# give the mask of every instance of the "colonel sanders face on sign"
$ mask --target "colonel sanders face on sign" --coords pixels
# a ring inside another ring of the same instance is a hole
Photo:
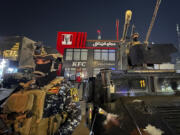
[[[63,34],[62,45],[72,45],[72,34]]]

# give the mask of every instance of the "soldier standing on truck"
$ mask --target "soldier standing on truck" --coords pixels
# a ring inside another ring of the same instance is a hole
[[[0,134],[9,135],[15,134],[20,135],[71,135],[74,130],[80,122],[81,118],[81,113],[80,106],[78,102],[73,100],[73,96],[71,90],[71,84],[67,82],[61,77],[56,77],[56,70],[58,66],[62,61],[62,57],[58,57],[57,55],[53,54],[48,54],[39,49],[35,51],[34,59],[35,61],[35,69],[34,73],[35,77],[30,81],[26,83],[21,83],[22,88],[17,92],[12,94],[6,101],[3,106],[1,117],[1,121],[0,122],[4,123],[2,128],[0,125]]]
[[[132,43],[132,46],[141,44],[141,42],[139,40],[139,33],[136,32],[136,34],[135,32],[132,36],[132,41],[133,39]]]

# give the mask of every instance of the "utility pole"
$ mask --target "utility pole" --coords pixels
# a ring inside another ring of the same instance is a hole
[[[180,73],[180,55],[179,57],[180,51],[180,31],[179,26],[180,25],[176,24],[176,29],[178,41],[178,46],[177,44],[178,52],[178,56],[176,57],[176,61],[175,68],[177,73]]]
[[[177,24],[176,27],[177,34],[178,42],[178,50],[180,54],[180,33],[179,24]]]
[[[116,19],[116,39],[119,40],[119,19]]]

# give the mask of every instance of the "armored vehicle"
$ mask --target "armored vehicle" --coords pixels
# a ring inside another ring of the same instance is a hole
[[[92,95],[87,98],[88,103],[87,104],[87,123],[89,127],[93,129],[94,133],[99,135],[104,134],[111,134],[115,135],[118,134],[127,135],[136,133],[137,134],[143,134],[143,130],[144,130],[150,126],[155,127],[160,130],[167,135],[176,135],[180,134],[180,127],[179,123],[180,117],[179,118],[180,106],[180,98],[179,94],[180,90],[180,75],[173,70],[126,70],[112,71],[107,69],[103,69],[99,75],[95,78],[91,78],[89,81],[89,95]],[[120,115],[120,127],[114,126],[108,130],[102,125],[106,118],[102,115],[94,112],[97,107],[102,108],[108,112]]]
[[[86,122],[92,133],[96,135],[180,135],[180,123],[179,125],[180,117],[180,75],[175,68],[170,68],[171,64],[170,64],[164,68],[156,68],[155,65],[162,66],[162,64],[171,62],[171,54],[177,51],[173,45],[169,44],[160,44],[150,45],[147,41],[155,19],[155,12],[146,38],[145,43],[140,43],[137,39],[137,33],[132,32],[132,38],[127,40],[127,32],[132,13],[131,11],[127,11],[125,21],[124,30],[119,49],[119,60],[117,64],[117,70],[103,69],[100,72],[95,78],[89,78],[89,82],[87,83],[85,97],[87,103],[86,112]],[[106,116],[99,113],[98,108],[101,108],[107,112],[119,115],[119,126],[110,124],[105,126]],[[156,12],[161,0],[157,0],[156,8]]]

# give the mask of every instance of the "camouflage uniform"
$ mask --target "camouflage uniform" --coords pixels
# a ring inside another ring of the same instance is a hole
[[[50,103],[49,105],[45,105],[44,108],[44,112],[45,114],[47,109],[47,114],[49,113],[50,114],[53,112],[61,114],[65,114],[63,119],[64,119],[64,122],[60,125],[59,132],[56,134],[63,135],[71,135],[75,128],[77,127],[81,120],[81,114],[80,103],[74,101],[74,96],[71,92],[72,85],[68,82],[65,80],[63,80],[59,85],[60,85],[59,89],[59,93],[55,96],[57,97],[50,97],[50,100],[56,98],[57,98],[57,103]],[[52,76],[51,73],[53,72],[49,72],[47,76],[48,77],[37,78],[37,81],[40,80],[40,83],[36,83],[37,85],[45,81],[42,81],[42,79],[46,80],[46,78],[51,78],[51,80],[53,80],[51,76]],[[42,66],[40,69],[39,67],[37,71],[41,71],[41,69],[45,67]],[[57,106],[55,110],[54,107],[49,107],[50,106]],[[50,108],[51,108],[48,113],[48,108],[48,107]],[[35,57],[36,60],[39,57]],[[36,66],[38,65],[37,63]],[[54,76],[53,78],[55,79]],[[55,111],[56,110],[58,111]]]
[[[1,132],[1,125],[0,128],[0,134],[3,132],[7,132],[11,134],[34,135],[71,135],[74,130],[80,122],[81,118],[81,114],[80,105],[77,100],[77,91],[75,95],[71,87],[72,85],[61,77],[57,78],[57,73],[58,65],[62,63],[62,58],[57,56],[54,54],[40,54],[38,55],[34,55],[35,65],[33,75],[30,81],[24,83],[20,83],[20,88],[11,95],[8,98],[3,107],[3,111],[1,117],[7,128]],[[9,119],[10,114],[14,119]]]
[[[62,83],[62,85],[59,92],[59,96],[62,98],[62,102],[60,106],[60,110],[63,111],[65,111],[68,115],[65,121],[61,126],[59,131],[60,133],[60,135],[68,135],[72,134],[72,133],[76,127],[77,127],[81,120],[81,111],[79,102],[73,102],[72,97],[70,92],[70,88],[72,88],[66,83]]]

